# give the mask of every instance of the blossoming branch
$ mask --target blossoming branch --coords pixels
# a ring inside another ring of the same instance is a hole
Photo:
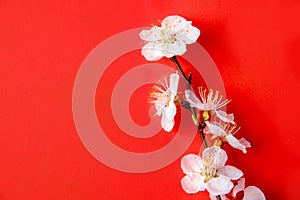
[[[191,85],[191,74],[187,76],[178,61],[176,56],[182,56],[186,51],[186,45],[195,43],[200,35],[200,30],[192,25],[192,22],[185,19],[179,16],[168,16],[161,22],[161,26],[154,26],[149,30],[144,30],[140,32],[140,38],[146,42],[141,52],[147,61],[156,61],[164,57],[169,58],[175,65],[178,71],[172,74],[169,77],[169,82],[166,78],[163,83],[154,86],[154,90],[150,95],[149,102],[155,104],[156,115],[161,117],[161,126],[166,132],[170,132],[173,128],[175,123],[174,118],[177,111],[175,102],[191,111],[192,117],[202,141],[204,148],[201,154],[189,154],[182,157],[181,162],[181,166],[182,170],[185,175],[181,181],[182,189],[189,194],[207,190],[210,195],[210,199],[227,200],[265,200],[265,196],[261,190],[254,186],[249,186],[245,188],[245,179],[241,170],[233,166],[225,165],[228,158],[227,153],[222,148],[225,143],[227,143],[234,148],[246,153],[251,144],[244,138],[236,139],[235,134],[239,131],[240,127],[235,123],[233,114],[228,114],[220,109],[231,101],[228,99],[224,99],[220,92],[200,87],[198,89],[199,99],[193,91]],[[179,72],[186,85],[186,89],[184,92],[184,98],[179,99],[178,92],[179,76]],[[206,137],[210,137],[216,140],[212,146],[207,145]]]

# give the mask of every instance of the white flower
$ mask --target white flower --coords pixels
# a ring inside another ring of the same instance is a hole
[[[236,180],[240,178],[243,174],[240,170],[232,166],[224,166],[227,160],[227,156],[226,152],[217,146],[213,146],[205,149],[202,153],[202,159],[200,156],[193,154],[189,154],[183,157],[181,161],[181,167],[186,176],[182,178],[181,183],[183,190],[188,193],[196,193],[199,191],[203,191],[206,189],[210,194],[215,196],[229,193],[233,187],[231,180]]]
[[[161,125],[164,130],[168,132],[169,132],[173,129],[174,125],[174,119],[176,112],[176,107],[174,101],[177,94],[178,85],[179,81],[179,75],[176,73],[170,75],[170,85],[168,85],[168,83],[166,79],[165,80],[165,84],[161,83],[163,87],[163,88],[160,87],[155,85],[154,87],[154,91],[150,94],[150,103],[154,103],[157,113],[155,113],[159,116],[162,116],[161,121]]]
[[[177,16],[167,16],[161,23],[161,27],[154,26],[149,30],[145,30],[141,31],[139,35],[141,39],[145,41],[146,43],[142,49],[142,55],[149,61],[153,61],[161,59],[164,56],[168,58],[172,57],[176,55],[183,55],[186,51],[186,44],[190,44],[196,42],[196,41],[200,34],[200,30],[195,27],[191,26],[192,21],[187,21],[183,17]]]
[[[254,186],[248,186],[246,189],[245,186],[245,180],[246,179],[242,178],[238,181],[238,184],[234,187],[232,192],[231,194],[231,198],[226,198],[225,194],[221,196],[221,199],[223,200],[232,199],[249,200],[264,200],[266,199],[263,192],[258,188]],[[243,192],[242,196],[239,198],[237,197],[237,193],[240,193],[238,192]],[[210,194],[210,199],[212,200],[216,200],[216,197],[211,195]]]
[[[221,119],[222,121],[230,123],[235,124],[234,119],[234,115],[232,114],[228,114],[225,112],[220,110],[216,110],[224,106],[230,102],[232,100],[227,99],[223,100],[223,96],[219,95],[219,91],[214,92],[214,91],[210,89],[207,95],[206,94],[207,90],[205,88],[203,91],[202,87],[199,87],[199,92],[201,100],[201,101],[197,98],[195,94],[190,90],[186,90],[185,93],[185,97],[190,104],[191,107],[195,107],[201,110],[206,111],[213,111],[216,113],[217,117]]]
[[[214,135],[218,136],[226,140],[231,146],[235,148],[243,151],[243,153],[247,153],[246,148],[252,147],[251,146],[251,145],[247,140],[243,138],[239,139],[239,140],[234,137],[234,133],[235,134],[239,131],[240,127],[236,128],[238,127],[236,125],[232,125],[228,123],[221,123],[218,125],[211,123],[207,121],[206,123],[207,127],[205,130],[206,133],[210,133]]]
[[[236,186],[234,187],[233,192],[233,196],[235,197],[238,192],[243,191],[244,191],[244,196],[243,200],[265,200],[265,197],[263,192],[258,188],[254,186],[249,186],[245,188],[245,179],[243,178],[241,178]]]

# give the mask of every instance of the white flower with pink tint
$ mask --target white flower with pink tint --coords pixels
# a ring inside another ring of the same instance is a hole
[[[246,153],[247,152],[246,148],[250,148],[251,146],[251,144],[244,138],[238,139],[233,136],[239,131],[240,127],[227,123],[219,123],[218,125],[214,123],[211,123],[207,121],[208,122],[205,122],[207,126],[205,130],[205,133],[210,133],[221,138],[222,139],[226,140],[231,146],[235,148],[243,151],[243,153]]]
[[[146,42],[142,49],[142,55],[149,61],[155,61],[160,59],[164,56],[168,58],[178,55],[183,55],[186,51],[186,44],[191,44],[195,42],[198,38],[200,34],[200,30],[190,24],[193,22],[187,20],[182,17],[176,15],[174,16],[169,16],[164,19],[161,23],[161,27],[154,26],[149,30],[145,30],[141,31],[139,35],[141,39]]]
[[[233,190],[230,195],[222,195],[221,198],[223,200],[264,200],[266,199],[263,192],[258,188],[254,186],[249,186],[245,188],[245,180],[246,179],[242,178],[238,181],[238,183],[233,189]],[[216,197],[212,195],[210,195],[210,199],[212,200],[216,200]],[[238,194],[239,192],[239,196]]]
[[[156,85],[154,86],[154,90],[150,95],[150,103],[154,103],[157,113],[155,113],[159,116],[162,116],[161,121],[161,125],[164,130],[168,132],[169,132],[173,129],[174,125],[174,118],[176,114],[176,106],[174,102],[177,92],[179,80],[179,75],[176,73],[170,75],[170,85],[165,78],[165,84],[161,83],[163,87],[160,87]]]
[[[185,97],[190,104],[191,107],[194,107],[200,110],[205,111],[213,111],[215,112],[217,117],[223,121],[226,122],[230,123],[235,124],[234,119],[234,115],[232,114],[228,114],[225,112],[221,110],[217,110],[228,104],[231,100],[227,99],[223,99],[223,96],[219,94],[219,91],[214,91],[210,89],[207,94],[207,91],[205,88],[203,91],[202,87],[199,87],[199,91],[200,99],[195,95],[193,91],[189,90],[185,90]]]
[[[242,171],[232,166],[225,165],[227,160],[227,156],[226,152],[217,146],[213,146],[205,149],[202,153],[202,157],[194,154],[189,154],[183,157],[181,161],[181,167],[186,176],[182,178],[181,183],[183,190],[188,193],[198,193],[196,192],[207,190],[210,194],[215,196],[229,193],[233,187],[231,180],[237,180],[243,175]]]

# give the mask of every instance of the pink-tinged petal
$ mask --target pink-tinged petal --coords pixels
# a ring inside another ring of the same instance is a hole
[[[220,175],[219,177],[211,179],[206,185],[206,188],[210,194],[211,195],[215,195],[213,196],[228,194],[231,190],[233,188],[233,184],[229,178],[225,176]]]
[[[161,29],[160,27],[155,27],[157,26],[153,27],[149,30],[142,30],[139,34],[140,38],[145,41],[157,41],[161,39],[160,35]]]
[[[183,189],[185,192],[190,194],[192,193],[196,193],[200,191],[204,191],[205,189],[204,177],[201,176],[197,174],[191,176],[189,175],[187,175],[181,179],[181,185]]]
[[[175,102],[170,102],[168,107],[165,108],[165,112],[167,119],[171,120],[175,117],[176,113],[176,107],[174,103]]]
[[[234,115],[232,114],[228,114],[225,112],[221,110],[220,111],[216,111],[216,113],[217,117],[223,121],[223,122],[232,123],[230,124],[235,124],[234,119]]]
[[[169,132],[173,129],[175,122],[174,124],[174,119],[168,119],[165,112],[162,112],[161,124],[162,128],[167,132]]]
[[[177,95],[178,84],[179,82],[179,77],[178,73],[174,73],[170,75],[170,88],[169,88],[171,91],[173,96]]]
[[[176,34],[176,38],[182,41],[186,44],[190,44],[195,43],[200,35],[200,30],[197,28],[192,26],[191,23],[192,22],[189,22],[181,25],[179,30],[177,30]]]
[[[213,104],[204,103],[203,106],[204,107],[200,110],[207,110],[205,111],[215,110],[216,106],[217,105]]]
[[[226,134],[226,139],[229,144],[233,147],[235,148],[243,151],[243,153],[247,153],[246,148],[243,144],[240,143],[238,139],[235,138],[232,134],[228,134],[227,136]]]
[[[263,192],[258,188],[254,186],[251,186],[247,187],[244,191],[244,200],[265,200],[265,197]]]
[[[145,58],[146,60],[151,61],[156,61],[162,58],[164,55],[161,50],[162,49],[159,49],[155,48],[155,44],[154,42],[150,42],[146,44],[145,44],[142,49],[141,53]]]
[[[200,101],[196,96],[193,91],[189,90],[186,90],[185,93],[185,97],[190,104],[191,107],[195,107],[202,110],[203,106],[203,105]]]
[[[233,180],[236,180],[243,176],[243,172],[235,167],[226,165],[226,166],[223,167],[218,169],[218,173],[224,176],[228,177]]]
[[[223,167],[225,164],[228,158],[226,152],[223,150],[218,146],[211,146],[213,147],[206,148],[202,153],[202,158],[203,160],[207,160],[208,159],[213,160],[214,164],[219,168]]]
[[[208,127],[207,131],[212,134],[220,137],[222,136],[226,136],[227,134],[222,128],[214,124],[207,122],[206,123],[207,127]]]
[[[244,190],[245,188],[245,178],[241,178],[238,182],[238,184],[234,187],[233,192],[233,196],[235,197],[237,193]]]
[[[182,41],[186,44],[190,44],[196,42],[196,41],[200,35],[200,30],[197,28],[191,25],[193,23],[190,21],[186,21],[183,17],[177,16],[169,16],[165,18],[162,23],[162,28],[172,30],[172,32],[176,34],[176,37],[177,39]]]
[[[202,160],[198,155],[192,154],[187,154],[189,155],[185,155],[181,160],[181,167],[184,173],[187,174],[191,175],[195,172],[200,172],[200,167],[198,166],[202,165]]]
[[[251,146],[250,142],[245,139],[246,138],[242,138],[238,141],[247,148],[250,148]]]
[[[168,16],[164,19],[163,20],[161,26],[162,28],[167,29],[171,29],[175,32],[177,30],[176,27],[177,25],[183,23],[181,24],[185,24],[187,22],[186,19],[180,16],[176,15],[172,16]]]

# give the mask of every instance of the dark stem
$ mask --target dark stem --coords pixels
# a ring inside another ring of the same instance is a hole
[[[205,149],[206,147],[207,149],[208,145],[205,138],[203,131],[206,125],[204,122],[200,122],[198,126],[198,131],[199,133]]]
[[[219,194],[217,197],[216,195],[216,199],[218,200],[222,200]]]
[[[174,56],[169,59],[175,64],[175,65],[179,71],[183,78],[187,89],[191,89],[191,85],[192,75],[190,72],[188,76],[187,77],[183,70],[181,66],[178,61],[176,56]],[[208,146],[204,135],[203,130],[206,124],[204,122],[202,118],[201,119],[199,123],[198,121],[198,131],[200,135],[202,142],[205,148],[209,147]],[[190,109],[195,120],[197,117],[195,108],[191,107],[190,108]]]
[[[181,74],[184,79],[187,89],[191,89],[191,74],[190,72],[189,77],[186,76],[183,70],[178,61],[176,56],[171,57],[170,59],[175,65]]]

